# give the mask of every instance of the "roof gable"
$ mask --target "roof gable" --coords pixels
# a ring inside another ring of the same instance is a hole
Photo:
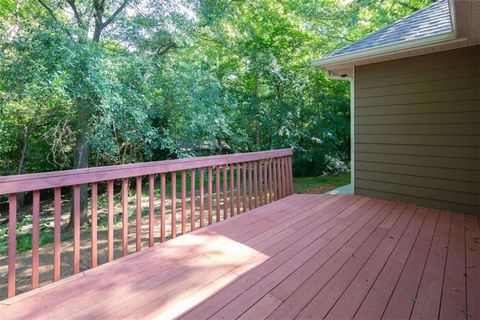
[[[439,0],[425,8],[417,11],[410,15],[380,30],[370,34],[365,37],[324,57],[333,57],[352,53],[368,49],[395,44],[403,42],[421,39],[453,32],[453,27],[450,12],[449,1],[445,0]]]

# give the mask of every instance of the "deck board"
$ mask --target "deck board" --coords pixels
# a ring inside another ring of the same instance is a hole
[[[451,215],[447,213],[441,213],[437,225],[432,243],[419,289],[418,298],[415,303],[412,316],[413,319],[431,319],[438,318],[439,313],[443,281],[450,228]]]
[[[2,319],[130,319],[134,318],[231,319],[271,319],[316,318],[343,319],[355,317],[361,319],[394,318],[479,318],[479,218],[395,202],[350,195],[293,195],[281,200],[185,235],[28,293],[0,302]]]
[[[401,319],[409,318],[415,302],[416,302],[418,289],[422,276],[435,230],[438,217],[438,211],[432,209],[427,212],[427,216],[405,265],[402,273],[396,285],[383,316],[388,319]]]
[[[443,286],[440,313],[440,319],[457,319],[464,318],[467,312],[466,307],[466,276],[465,260],[466,256],[465,249],[465,228],[463,219],[463,215],[454,215],[452,218],[450,242],[449,241]]]
[[[467,253],[466,262],[467,288],[467,305],[468,319],[480,319],[480,241],[480,230],[478,218],[479,217],[467,216],[465,217],[466,223],[466,249]]]
[[[414,206],[409,206],[403,205],[396,208],[399,212],[403,209],[404,211],[393,228],[377,249],[371,256],[360,271],[332,307],[326,317],[328,319],[348,319],[352,318],[376,279],[405,231],[415,212]]]

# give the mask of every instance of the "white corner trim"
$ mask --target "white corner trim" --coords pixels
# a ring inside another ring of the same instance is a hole
[[[350,131],[351,137],[351,179],[352,193],[356,195],[355,188],[355,65],[352,68],[352,76],[350,80],[350,119],[351,133]]]
[[[350,165],[351,171],[351,181],[352,193],[355,194],[355,135],[354,133],[355,129],[354,124],[355,124],[354,120],[355,116],[355,88],[354,84],[355,82],[354,78],[355,74],[355,66],[352,66],[352,77],[344,77],[328,74],[329,79],[336,80],[349,81],[350,85],[350,124],[351,130],[350,134],[351,146],[351,161]]]

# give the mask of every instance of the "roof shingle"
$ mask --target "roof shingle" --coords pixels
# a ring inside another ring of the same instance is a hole
[[[441,34],[452,32],[453,28],[450,14],[449,3],[447,0],[438,0],[427,7],[417,11],[410,15],[380,30],[370,34],[359,40],[351,44],[333,52],[325,57],[337,56],[377,47],[384,46],[406,41],[417,40],[423,38],[440,35]]]

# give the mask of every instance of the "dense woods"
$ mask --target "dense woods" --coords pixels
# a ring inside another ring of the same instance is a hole
[[[427,4],[430,0],[322,0],[318,1],[298,0],[121,0],[0,0],[0,175],[7,175],[164,159],[223,152],[238,152],[290,147],[295,149],[295,175],[316,175],[348,170],[349,148],[349,87],[347,82],[332,81],[322,72],[310,66],[311,60],[349,43]]]

